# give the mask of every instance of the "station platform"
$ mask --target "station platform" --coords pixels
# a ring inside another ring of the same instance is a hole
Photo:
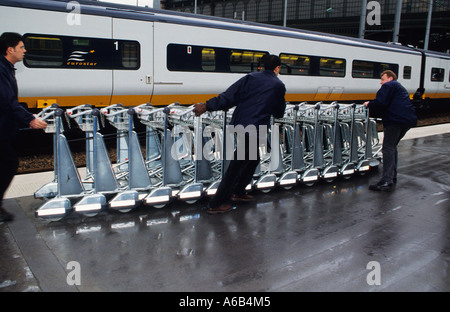
[[[391,192],[374,192],[367,189],[370,183],[378,182],[382,169],[348,179],[338,179],[330,183],[322,182],[310,187],[298,186],[290,190],[276,189],[267,193],[255,192],[255,202],[238,205],[233,211],[218,215],[207,215],[205,208],[208,199],[203,199],[194,204],[175,202],[161,209],[140,207],[127,213],[103,212],[94,217],[72,214],[56,223],[36,218],[33,211],[44,202],[33,198],[34,190],[53,179],[53,173],[19,175],[15,177],[4,201],[5,208],[16,216],[14,222],[0,223],[0,292],[94,292],[99,291],[136,292],[333,292],[338,291],[375,292],[398,291],[441,292],[450,291],[450,123],[436,126],[411,129],[399,146],[399,180]]]

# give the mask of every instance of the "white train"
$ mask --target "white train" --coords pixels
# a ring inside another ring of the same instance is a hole
[[[267,53],[279,55],[284,63],[280,77],[287,87],[286,100],[291,102],[320,101],[358,102],[372,99],[379,88],[379,73],[385,69],[392,69],[398,74],[399,80],[415,100],[447,102],[450,98],[450,55],[402,46],[273,26],[204,16],[87,1],[15,0],[0,0],[0,30],[24,34],[27,53],[25,61],[16,65],[21,99],[30,109],[43,107],[56,103],[65,108],[87,103],[100,107],[118,103],[132,106],[150,102],[154,105],[164,105],[174,102],[189,104],[204,101],[223,91],[244,74],[261,69],[260,58]]]

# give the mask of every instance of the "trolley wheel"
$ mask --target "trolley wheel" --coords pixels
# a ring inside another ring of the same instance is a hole
[[[64,216],[59,216],[61,217],[45,217],[45,220],[48,220],[50,222],[57,222],[63,219]]]
[[[315,182],[309,182],[305,183],[304,181],[304,185],[309,186],[307,187],[311,187],[315,185],[317,183]]]
[[[283,186],[281,187],[285,190],[290,190],[295,186],[293,185],[288,185],[287,186]]]
[[[192,199],[194,200],[186,200],[184,201],[188,204],[194,204],[199,200],[195,199]]]
[[[269,188],[265,188],[267,189],[261,189],[259,190],[264,193],[268,193],[272,190]]]
[[[337,179],[335,178],[327,178],[322,180],[326,181],[324,182],[331,183],[333,182]]]
[[[87,213],[85,212],[81,214],[85,215],[83,216],[90,217],[94,217],[98,215],[98,212]]]
[[[157,204],[155,205],[151,205],[155,208],[160,209],[166,206],[166,204]]]
[[[127,209],[121,209],[117,210],[120,211],[122,213],[127,213],[131,211],[133,209],[131,208]]]

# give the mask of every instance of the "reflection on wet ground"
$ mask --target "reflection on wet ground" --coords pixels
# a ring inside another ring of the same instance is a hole
[[[450,169],[448,164],[450,133],[402,142],[399,151],[400,166],[397,186],[391,193],[368,191],[368,185],[377,181],[381,173],[375,171],[346,180],[339,179],[331,183],[322,182],[312,187],[298,186],[288,191],[280,189],[266,193],[255,193],[256,202],[238,205],[232,212],[219,215],[208,215],[205,210],[206,199],[190,205],[182,202],[175,202],[162,209],[140,207],[128,213],[102,212],[93,217],[73,214],[56,223],[34,218],[33,210],[42,203],[30,197],[6,200],[7,208],[16,214],[16,222],[0,225],[1,252],[0,267],[9,267],[9,272],[1,271],[0,290],[87,291],[392,291],[449,291],[450,221]],[[81,285],[67,285],[67,264],[72,261],[80,263]],[[368,276],[374,272],[366,267],[372,260],[380,264],[380,285],[371,285]]]

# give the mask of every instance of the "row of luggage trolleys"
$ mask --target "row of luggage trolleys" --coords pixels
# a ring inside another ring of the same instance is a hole
[[[107,208],[127,212],[143,204],[160,208],[175,200],[193,203],[205,196],[213,196],[230,160],[235,148],[239,146],[239,133],[229,123],[233,110],[226,111],[208,112],[197,118],[192,111],[193,106],[182,106],[176,103],[163,107],[155,107],[148,103],[129,108],[116,104],[100,109],[84,104],[64,111],[55,104],[42,110],[38,115],[49,123],[46,132],[53,134],[54,154],[54,179],[35,192],[34,197],[47,200],[35,212],[38,217],[58,220],[74,212],[92,216]],[[310,186],[321,180],[332,181],[339,177],[348,178],[357,173],[362,174],[379,165],[380,147],[375,120],[371,119],[366,106],[334,102],[330,104],[316,103],[287,104],[283,118],[273,119],[265,137],[258,146],[261,159],[252,181],[247,187],[247,191],[258,190],[268,192],[277,186],[288,190],[300,183]],[[82,180],[73,158],[63,130],[74,123],[86,134],[86,174]],[[99,126],[106,121],[117,130],[116,142],[117,162],[112,164]],[[146,125],[145,138],[139,139],[134,126],[135,121]],[[64,116],[69,122],[63,122]]]

